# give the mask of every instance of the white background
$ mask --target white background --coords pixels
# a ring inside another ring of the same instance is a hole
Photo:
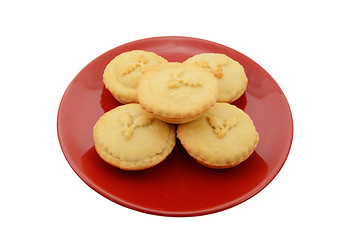
[[[0,187],[0,239],[245,239],[355,239],[356,208],[355,185],[356,181],[355,130],[356,30],[355,6],[352,1],[298,1],[293,4],[289,1],[183,1],[33,1],[2,1],[0,5],[0,39],[1,99],[0,138],[1,144]],[[278,176],[261,192],[246,202],[225,211],[200,217],[178,218],[155,216],[134,211],[111,202],[88,187],[72,170],[65,159],[59,146],[56,129],[56,117],[61,98],[68,85],[78,72],[93,59],[116,46],[142,38],[171,35],[194,37],[210,40],[231,47],[253,59],[271,74],[285,93],[292,110],[294,121],[294,139],[288,159]]]

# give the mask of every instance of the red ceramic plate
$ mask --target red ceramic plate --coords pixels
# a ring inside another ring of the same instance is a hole
[[[228,47],[206,40],[184,37],[158,37],[131,42],[115,48],[98,57],[86,66],[71,82],[64,94],[58,111],[57,128],[59,141],[63,152],[69,164],[81,179],[96,191],[105,197],[123,206],[143,212],[152,214],[168,216],[194,216],[208,214],[227,209],[239,204],[255,195],[265,187],[275,177],[282,167],[288,155],[291,146],[293,133],[293,123],[289,105],[281,89],[269,74],[255,62],[242,54]],[[118,169],[101,160],[95,150],[92,135],[92,128],[100,116],[111,109],[120,105],[104,87],[102,79],[103,72],[106,66],[113,58],[121,53],[137,49],[155,52],[170,61],[183,61],[196,54],[205,52],[222,53],[241,63],[244,67],[249,80],[246,93],[233,104],[242,109],[250,115],[260,136],[260,141],[255,151],[246,161],[231,169],[217,170],[207,168],[199,164],[188,155],[178,141],[171,155],[164,161],[151,169],[135,172],[129,172]]]

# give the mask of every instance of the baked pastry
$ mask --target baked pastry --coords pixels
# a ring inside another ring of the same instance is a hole
[[[249,157],[253,152],[257,145],[259,140],[259,136],[252,121],[248,115],[240,109],[233,105],[226,103],[218,103],[211,108],[200,118],[192,122],[178,126],[177,131],[177,136],[183,146],[194,159],[203,165],[212,168],[229,168],[237,165]]]
[[[163,161],[171,152],[175,145],[176,138],[175,131],[175,126],[161,121],[141,108],[139,104],[135,103],[131,103],[117,107],[105,113],[96,123],[93,130],[93,135],[96,151],[103,160],[112,165],[125,170],[140,170],[149,168]]]
[[[178,124],[185,123],[196,119],[216,103],[218,91],[218,85],[217,80],[213,74],[195,65],[173,62],[159,65],[147,72],[140,78],[137,89],[137,98],[140,104],[144,109],[153,114],[158,118],[166,122]]]
[[[218,97],[217,102],[226,102],[230,103],[236,100],[245,92],[248,80],[243,67],[240,63],[230,58],[224,54],[212,53],[201,53],[203,54],[198,54],[186,60],[185,63],[195,64],[204,68],[210,71],[218,79],[219,89],[219,93]]]
[[[132,51],[124,52],[113,59],[106,67],[104,71],[103,78],[104,83],[106,87],[118,101],[124,104],[128,103],[137,102],[136,93],[137,84],[138,80],[146,70],[155,65],[167,62],[167,60],[158,55],[154,53],[141,50],[134,50]]]

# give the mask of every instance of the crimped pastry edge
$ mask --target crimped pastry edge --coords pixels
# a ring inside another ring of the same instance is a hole
[[[180,136],[179,126],[178,125],[177,132],[177,137],[180,141],[180,142],[183,147],[192,158],[200,164],[206,167],[212,168],[215,169],[223,169],[235,167],[250,157],[251,155],[255,150],[259,141],[259,136],[258,132],[256,132],[257,136],[254,146],[249,149],[244,155],[236,155],[232,156],[224,161],[225,162],[230,162],[230,164],[215,164],[211,162],[207,159],[202,157],[199,153],[195,151],[195,149],[191,147],[184,143],[184,141]]]
[[[152,167],[157,165],[166,159],[170,154],[173,150],[175,145],[176,145],[176,135],[175,126],[171,126],[170,129],[169,136],[167,140],[167,146],[160,152],[150,157],[145,158],[135,162],[122,160],[119,157],[113,156],[111,152],[106,149],[95,142],[94,146],[95,146],[96,151],[102,160],[115,167],[119,168],[123,170],[131,171],[135,171],[144,170]],[[147,160],[148,158],[151,163],[152,164],[148,164],[145,166],[137,167],[137,163],[140,162]],[[136,166],[132,167],[128,165],[132,165],[133,164]]]

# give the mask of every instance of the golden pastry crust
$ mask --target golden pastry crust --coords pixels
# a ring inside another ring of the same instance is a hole
[[[203,165],[212,168],[229,168],[237,165],[248,158],[253,152],[259,141],[259,136],[252,121],[248,115],[240,109],[233,105],[226,103],[218,103],[210,109],[200,118],[192,122],[178,126],[177,131],[177,136],[183,146],[192,157]]]
[[[134,50],[132,51],[124,52],[116,57],[107,65],[103,75],[103,80],[106,87],[118,101],[124,104],[128,103],[137,102],[136,91],[138,79],[142,76],[144,72],[151,67],[162,63],[166,63],[168,61],[155,53],[141,50]]]
[[[137,89],[137,98],[141,106],[146,110],[162,120],[171,123],[179,124],[191,121],[196,119],[216,103],[218,91],[218,86],[217,81],[213,74],[195,65],[179,63],[166,63],[157,66],[145,73],[139,81]]]
[[[225,55],[226,54],[210,53],[204,53],[202,54],[198,54],[186,60],[184,63],[194,64],[204,68],[214,74],[214,76],[218,79],[219,89],[219,93],[218,97],[217,102],[226,102],[230,103],[234,101],[240,97],[245,92],[247,85],[248,80],[243,67],[241,64]]]
[[[141,108],[139,104],[131,103],[132,104],[122,105],[104,114],[96,123],[93,130],[93,135],[96,151],[102,159],[112,165],[125,170],[140,170],[152,167],[163,161],[171,152],[174,148],[176,139],[175,126],[161,121],[146,111]]]

